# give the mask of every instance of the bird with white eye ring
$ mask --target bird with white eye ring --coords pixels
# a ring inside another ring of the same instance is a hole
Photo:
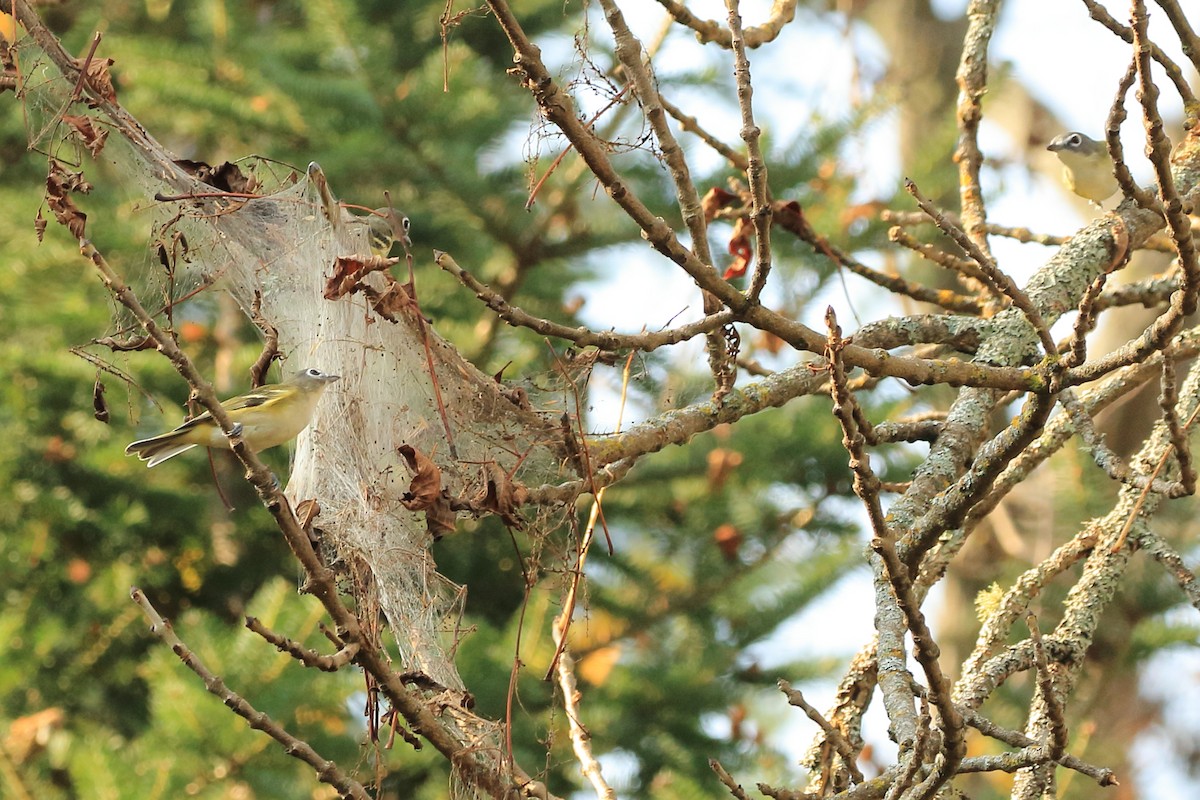
[[[371,249],[375,255],[386,258],[389,254],[394,242],[400,241],[406,250],[412,245],[409,237],[410,223],[409,217],[394,208],[382,207],[365,216],[369,231]]]
[[[233,423],[232,435],[240,437],[251,451],[258,452],[287,442],[296,437],[309,424],[323,391],[341,376],[327,374],[315,368],[309,368],[300,371],[284,383],[265,385],[246,394],[223,401],[221,405]],[[174,456],[198,446],[231,449],[230,440],[207,411],[162,434],[133,442],[125,449],[126,455],[135,454],[142,460],[148,461],[147,467],[153,467]]]
[[[1047,145],[1047,150],[1055,153],[1063,165],[1062,178],[1068,189],[1098,206],[1120,189],[1114,174],[1114,167],[1105,142],[1094,140],[1080,132],[1072,131],[1057,136]]]

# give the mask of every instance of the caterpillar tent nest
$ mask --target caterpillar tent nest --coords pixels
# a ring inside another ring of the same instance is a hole
[[[82,175],[63,169],[62,147],[109,162],[154,215],[154,241],[161,242],[172,269],[147,270],[136,287],[140,296],[178,298],[206,285],[229,292],[262,328],[274,330],[291,369],[310,366],[343,376],[320,403],[312,424],[299,438],[286,493],[294,509],[320,513],[313,523],[325,550],[344,563],[366,565],[355,577],[366,580],[400,646],[404,669],[420,672],[447,689],[463,688],[447,650],[461,605],[462,591],[438,573],[429,551],[430,527],[451,528],[456,510],[495,511],[515,521],[514,486],[555,480],[567,462],[560,426],[531,410],[459,356],[421,316],[406,288],[389,276],[384,260],[370,255],[369,226],[340,207],[318,166],[280,176],[275,192],[262,189],[271,170],[263,161],[215,168],[179,160],[165,150],[103,90],[103,76],[93,69],[91,107],[83,115],[74,79],[65,78],[55,55],[24,44],[20,51],[31,145],[51,153],[50,209],[82,240],[87,237],[86,218],[73,202],[76,193],[88,189]],[[472,725],[485,723],[464,713]]]

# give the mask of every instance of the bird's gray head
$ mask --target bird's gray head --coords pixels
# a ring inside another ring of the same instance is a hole
[[[1081,132],[1073,131],[1056,136],[1047,146],[1047,150],[1057,152],[1071,152],[1086,156],[1108,150],[1105,142],[1094,140]]]
[[[369,218],[368,223],[372,230],[372,236],[384,237],[390,234],[392,238],[403,243],[405,247],[411,247],[410,230],[410,218],[398,209],[382,207],[375,210]]]
[[[292,380],[292,382],[304,388],[313,388],[331,383],[339,380],[340,376],[328,374],[314,368],[307,368],[296,373]]]

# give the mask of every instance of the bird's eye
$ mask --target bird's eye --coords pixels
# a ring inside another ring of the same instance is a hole
[[[314,368],[311,368],[306,371],[307,375],[311,377],[318,377],[321,375],[320,371]]]
[[[402,217],[402,224],[403,230],[407,233],[410,228],[410,221],[408,217]]]
[[[1078,146],[1082,144],[1082,139],[1079,134],[1071,134],[1068,139],[1068,143],[1073,146]]]

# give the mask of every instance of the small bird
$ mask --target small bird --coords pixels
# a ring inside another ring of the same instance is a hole
[[[1063,181],[1072,192],[1098,205],[1115,193],[1119,187],[1114,174],[1113,164],[1105,142],[1094,140],[1082,133],[1073,131],[1056,136],[1046,148],[1055,153],[1063,164]]]
[[[311,368],[300,371],[285,383],[265,385],[246,394],[221,402],[234,424],[233,434],[240,436],[251,451],[256,452],[282,444],[294,438],[309,424],[320,396],[328,385],[340,378]],[[133,442],[125,449],[126,455],[135,454],[151,468],[195,446],[230,448],[229,439],[213,419],[209,412],[204,412],[166,433]]]
[[[367,223],[369,230],[372,251],[378,256],[386,258],[389,254],[394,241],[401,241],[405,249],[411,247],[411,241],[409,237],[410,221],[406,215],[392,208],[382,207],[367,216]]]

